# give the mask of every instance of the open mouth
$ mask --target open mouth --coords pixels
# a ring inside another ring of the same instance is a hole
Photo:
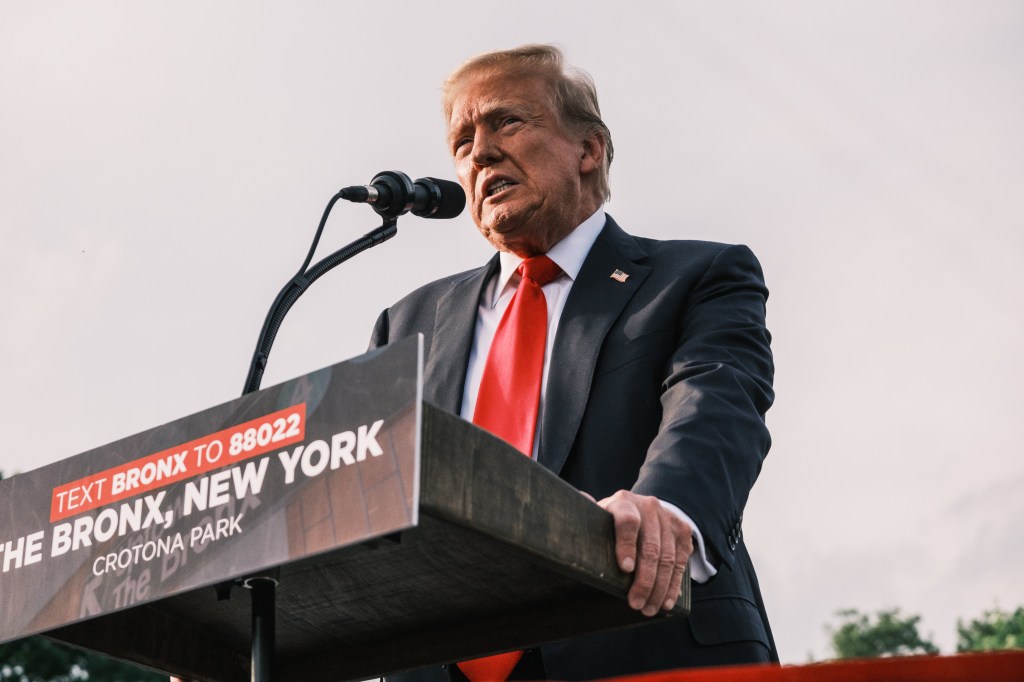
[[[517,183],[507,180],[502,179],[489,186],[486,193],[487,197],[493,197],[507,189],[516,185]]]

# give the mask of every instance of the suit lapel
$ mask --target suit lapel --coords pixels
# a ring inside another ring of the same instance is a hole
[[[580,272],[571,289],[560,319],[550,364],[538,461],[557,475],[565,464],[583,416],[601,347],[610,328],[651,271],[651,267],[643,263],[648,259],[643,249],[608,216],[606,224],[587,257]],[[617,269],[629,274],[624,283],[610,277]]]
[[[496,254],[487,264],[457,281],[437,302],[433,333],[429,342],[429,349],[424,371],[424,400],[445,410],[458,414],[461,408],[467,365],[475,334],[475,326],[479,303],[483,288],[498,267],[498,259]]]

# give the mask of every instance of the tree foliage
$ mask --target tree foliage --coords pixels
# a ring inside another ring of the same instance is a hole
[[[870,658],[938,653],[938,648],[928,639],[922,638],[918,630],[919,616],[903,616],[898,609],[881,610],[873,617],[853,609],[841,610],[836,614],[841,620],[838,627],[827,626],[833,651],[837,658]]]
[[[985,611],[980,619],[973,620],[968,624],[958,619],[957,624],[958,638],[957,651],[985,651],[1024,648],[1024,607],[1018,607],[1013,613],[996,608]]]
[[[35,636],[0,645],[0,681],[7,682],[166,682],[167,676],[96,654],[64,646],[40,636]]]

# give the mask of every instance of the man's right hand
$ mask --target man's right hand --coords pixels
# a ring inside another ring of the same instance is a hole
[[[656,615],[659,611],[673,608],[680,595],[682,580],[688,560],[693,551],[692,531],[688,524],[663,506],[657,498],[622,490],[596,503],[614,516],[616,557],[621,570],[635,575],[628,597],[629,605],[649,617]]]

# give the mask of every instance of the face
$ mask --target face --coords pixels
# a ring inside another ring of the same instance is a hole
[[[596,210],[602,204],[594,187],[600,156],[605,152],[601,140],[572,134],[564,129],[550,103],[547,85],[541,77],[471,76],[456,89],[448,132],[448,143],[475,222],[482,233],[497,249],[528,257],[544,253]]]

